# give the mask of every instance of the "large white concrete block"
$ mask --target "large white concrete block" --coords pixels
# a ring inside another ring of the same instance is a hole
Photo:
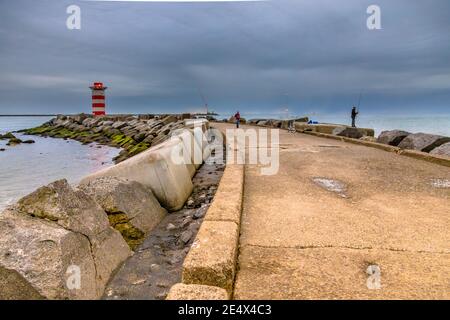
[[[183,145],[180,138],[179,139],[169,140],[116,165],[102,170],[86,177],[82,180],[80,184],[84,184],[101,177],[117,177],[139,182],[144,185],[150,188],[162,206],[171,211],[179,210],[183,205],[192,192],[193,187],[191,179],[191,175],[185,163],[177,163],[173,158],[174,152],[174,148],[183,149]]]

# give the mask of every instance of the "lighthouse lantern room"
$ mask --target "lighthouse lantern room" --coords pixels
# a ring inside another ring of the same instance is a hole
[[[105,104],[105,91],[107,88],[100,82],[95,82],[90,88],[92,91],[92,111],[94,116],[102,116],[106,114],[105,109],[106,105]]]

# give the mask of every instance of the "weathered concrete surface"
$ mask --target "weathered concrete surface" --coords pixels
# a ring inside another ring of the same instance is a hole
[[[318,299],[421,299],[425,298],[442,299],[449,299],[449,282],[448,274],[441,271],[447,270],[450,264],[450,254],[419,253],[413,252],[397,252],[388,250],[372,249],[365,250],[341,248],[265,248],[249,246],[242,250],[240,262],[241,269],[238,275],[234,298],[239,299]],[[368,275],[366,271],[369,265],[379,265],[381,270],[380,290],[369,290],[367,286]]]
[[[450,142],[450,137],[447,137],[436,135],[421,133],[414,133],[416,134],[411,134],[406,137],[402,141],[398,146],[403,149],[409,149],[426,152],[429,152],[435,148],[445,143]]]
[[[241,220],[242,202],[244,179],[244,165],[228,165],[225,170],[213,202],[207,212],[205,219],[207,221],[230,221],[236,223],[239,227]]]
[[[108,215],[110,223],[115,229],[119,230],[124,238],[131,247],[135,248],[140,242],[165,216],[168,212],[162,208],[150,189],[137,182],[113,177],[102,177],[80,186],[81,190],[92,197],[103,209]]]
[[[404,138],[405,138],[412,133],[410,133],[405,131],[397,130],[393,130],[389,131],[385,131],[381,132],[381,133],[377,139],[377,142],[394,146],[398,146]]]
[[[251,165],[246,166],[239,262],[234,293],[234,297],[239,299],[366,298],[388,298],[423,299],[450,298],[450,246],[450,189],[433,187],[433,179],[450,180],[450,169],[445,167],[384,151],[359,145],[302,134],[290,134],[280,131],[280,171],[274,176],[262,176],[258,167]],[[381,268],[381,290],[370,290],[365,286],[368,276],[365,272],[365,263],[376,264]],[[345,197],[316,185],[313,181],[317,177],[339,181],[345,184]],[[227,128],[226,124],[214,124],[222,129]]]
[[[167,300],[228,300],[228,294],[226,290],[221,288],[211,286],[201,285],[188,285],[180,283],[173,285],[166,299]]]
[[[204,221],[192,246],[183,264],[183,271],[182,282],[186,284],[200,284],[220,287],[226,289],[230,294],[232,289],[236,270],[236,264],[237,247],[239,235],[238,227],[235,222],[223,221]]]

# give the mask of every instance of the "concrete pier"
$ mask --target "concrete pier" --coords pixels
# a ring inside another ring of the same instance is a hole
[[[277,175],[262,176],[256,165],[246,165],[237,269],[233,294],[233,299],[450,299],[450,190],[447,185],[435,181],[450,181],[450,168],[374,148],[300,133],[290,134],[280,129],[280,169]],[[215,123],[214,127],[224,130],[234,125]],[[378,277],[378,286],[374,284],[374,276]],[[380,274],[373,274],[373,270],[378,270]]]

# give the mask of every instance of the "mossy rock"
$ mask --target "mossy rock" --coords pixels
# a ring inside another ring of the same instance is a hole
[[[26,134],[35,135],[40,135],[48,132],[54,129],[54,127],[48,126],[42,125],[44,126],[40,126],[33,128],[20,131]]]
[[[146,150],[150,147],[150,144],[143,142],[142,142],[127,149],[129,156],[134,156]]]
[[[0,140],[12,139],[17,138],[10,132],[7,133],[3,135],[0,135]]]
[[[13,139],[10,139],[8,143],[5,145],[10,146],[14,146],[22,143],[23,141],[21,139],[15,138],[11,138]]]
[[[113,213],[108,213],[108,218],[111,226],[122,234],[122,236],[132,250],[134,250],[143,242],[145,238],[145,234],[140,230],[134,227],[129,221],[129,219],[126,214],[119,212],[115,212]]]

